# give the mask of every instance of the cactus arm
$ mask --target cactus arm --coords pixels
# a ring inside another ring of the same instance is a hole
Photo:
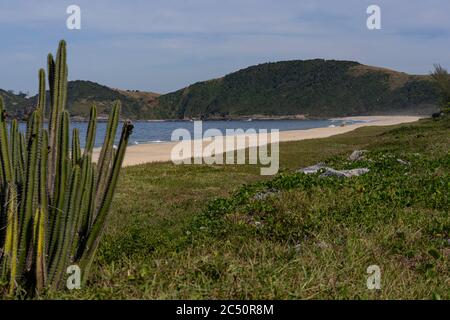
[[[12,173],[14,182],[15,180],[17,185],[21,185],[24,179],[23,164],[23,155],[21,145],[20,132],[19,132],[17,120],[14,119],[11,123],[10,130],[10,146],[11,162],[13,169]]]
[[[121,106],[119,102],[115,102],[117,103],[114,105],[110,115],[108,121],[105,138],[103,144],[99,157],[98,164],[97,166],[99,171],[99,178],[101,177],[103,172],[103,168],[109,167],[109,164],[111,159],[110,155],[112,151],[115,137],[118,125],[119,117]]]
[[[24,173],[25,173],[26,163],[27,158],[26,153],[26,141],[25,136],[23,133],[19,133],[19,156]]]
[[[5,280],[9,282],[9,294],[12,295],[15,287],[17,270],[17,262],[18,240],[19,236],[18,223],[17,200],[17,191],[14,185],[9,185],[7,189],[6,204],[7,210],[5,239],[2,263],[2,280]]]
[[[81,156],[80,140],[79,136],[79,132],[78,128],[74,128],[73,130],[72,137],[72,148],[71,152],[72,160],[72,165],[75,165],[79,163]]]
[[[32,115],[32,122],[30,130],[30,137],[28,143],[27,153],[28,155],[26,173],[21,209],[21,226],[19,248],[19,254],[18,269],[19,273],[23,273],[31,238],[31,225],[35,204],[35,193],[37,185],[37,169],[39,158],[39,123],[40,114],[38,111],[34,111]]]
[[[38,201],[39,205],[36,209],[34,220],[34,252],[35,256],[33,258],[36,283],[36,291],[38,294],[42,292],[45,286],[47,275],[46,265],[47,231],[46,227],[47,225],[47,207],[48,203],[47,194],[47,186],[46,182],[47,172],[48,134],[46,130],[41,130],[40,158],[39,165],[39,170]]]
[[[47,66],[48,76],[50,99],[50,106],[53,106],[54,103],[53,98],[54,89],[55,81],[55,62],[52,54],[48,54],[47,59]],[[52,118],[50,116],[49,123],[49,131],[51,131],[51,126],[52,126],[51,122]],[[45,113],[44,116],[45,118]]]
[[[49,139],[50,151],[48,163],[48,183],[49,193],[53,194],[55,184],[57,167],[58,149],[58,143],[60,124],[59,126],[60,115],[65,108],[66,99],[66,95],[65,91],[67,90],[67,68],[66,61],[67,57],[66,50],[66,43],[62,40],[59,44],[56,61],[56,63],[53,62],[53,58],[49,56],[48,66],[49,70],[49,80],[50,84],[52,105],[51,109],[49,127]]]
[[[45,237],[45,231],[46,219],[44,207],[40,207],[36,209],[35,220],[35,253],[36,251],[35,264],[36,288],[38,293],[42,292],[45,286],[46,278],[46,264],[45,253],[46,255],[45,246],[46,242]]]
[[[39,203],[42,207],[44,211],[47,211],[48,203],[47,182],[47,172],[48,150],[48,134],[47,130],[42,130],[41,137],[40,156],[39,179],[39,192],[38,196]],[[45,216],[48,212],[44,212]]]
[[[86,279],[93,259],[94,254],[98,246],[102,233],[104,229],[107,216],[113,197],[121,168],[130,136],[134,127],[131,122],[127,121],[123,126],[120,142],[116,157],[115,157],[112,169],[108,178],[108,187],[105,194],[100,203],[99,210],[91,229],[86,244],[85,251],[80,261],[80,265],[84,273],[83,279]]]
[[[44,255],[44,260],[47,253],[46,251],[48,247],[48,239],[50,234],[48,226],[48,216],[49,212],[48,208],[49,200],[47,188],[47,178],[48,144],[48,131],[44,129],[41,135],[41,144],[39,174],[39,181],[38,202],[45,220],[45,233],[46,233],[44,238],[46,242],[44,245],[45,250]],[[45,269],[42,271],[45,272]],[[44,264],[45,266],[45,259]]]
[[[92,193],[91,185],[92,169],[92,164],[90,156],[84,156],[82,160],[81,175],[80,189],[79,191],[81,195],[80,201],[79,212],[75,222],[74,231],[75,229],[74,236],[70,257],[72,263],[76,258],[79,246],[82,244],[86,218],[88,215],[90,194]]]
[[[10,276],[11,274],[10,285],[10,293],[12,296],[14,288],[16,284],[17,264],[19,247],[18,249],[19,237],[19,224],[17,210],[17,204],[14,203],[14,208],[12,208],[14,218],[12,219],[13,227],[13,231],[14,235],[12,243],[11,266],[11,271]]]
[[[10,265],[8,267],[10,276],[9,283],[10,287],[9,290],[9,294],[13,295],[15,288],[16,284],[18,251],[19,233],[18,219],[17,202],[17,191],[14,185],[10,185],[8,195],[8,202],[7,204],[8,208],[7,227],[5,247],[5,256],[8,258],[4,261]]]
[[[61,222],[58,230],[58,242],[50,270],[50,281],[52,289],[57,289],[59,286],[60,279],[66,265],[70,250],[73,237],[73,233],[74,223],[77,216],[79,204],[79,192],[80,169],[78,165],[73,168],[72,172],[65,195],[63,211],[61,213]]]
[[[86,136],[86,142],[84,151],[84,155],[92,155],[93,148],[95,144],[96,131],[97,119],[97,109],[95,104],[91,107],[90,114],[89,123]]]
[[[88,206],[88,210],[83,227],[84,233],[85,238],[87,238],[87,235],[90,230],[91,227],[94,220],[94,216],[96,205],[95,200],[96,202],[96,193],[94,192],[96,185],[95,176],[96,178],[96,168],[95,166],[91,166],[90,179],[90,184],[89,188],[91,191],[90,195],[89,193]]]
[[[110,171],[114,142],[118,124],[121,105],[118,101],[114,106],[109,117],[104,142],[99,156],[99,160],[97,166],[97,172],[98,174],[96,183],[97,193],[96,197],[97,211],[101,200],[104,196],[105,190],[107,187],[107,179],[109,175]]]
[[[70,162],[69,155],[69,116],[66,110],[60,114],[60,125],[58,141],[59,141],[57,154],[58,154],[55,178],[54,187],[54,202],[53,202],[49,224],[50,225],[49,252],[51,256],[54,254],[58,239],[57,235],[60,225],[61,215],[64,205],[64,201],[67,178],[70,172],[69,163]]]
[[[55,88],[53,96],[54,101],[55,105],[54,106],[58,115],[60,113],[65,110],[66,99],[67,87],[67,72],[68,70],[66,61],[67,59],[66,46],[66,42],[62,39],[59,44],[56,61],[55,70]]]
[[[42,114],[42,119],[46,118],[45,117],[46,96],[45,77],[45,73],[44,69],[40,69],[39,72],[39,83],[38,108],[41,110]]]
[[[3,181],[3,186],[7,183],[12,181],[12,173],[10,155],[9,156],[8,138],[6,124],[6,113],[4,109],[4,104],[3,99],[4,98],[0,97],[0,158]]]

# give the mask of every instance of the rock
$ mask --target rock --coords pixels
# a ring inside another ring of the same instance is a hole
[[[320,176],[321,177],[334,177],[345,178],[347,177],[345,173],[341,171],[336,170],[331,168],[327,168]]]
[[[300,172],[306,174],[313,174],[317,173],[322,170],[325,171],[319,176],[322,177],[335,177],[346,178],[355,176],[359,176],[369,172],[370,170],[366,168],[361,168],[349,170],[336,170],[330,167],[328,167],[323,163],[318,163],[318,164],[308,167],[297,170],[297,172]],[[255,197],[259,195],[257,193],[257,195]]]
[[[360,176],[365,174],[371,171],[367,168],[356,168],[358,169],[346,170],[340,171],[345,173],[347,177]]]
[[[297,170],[297,172],[299,172],[307,174],[312,174],[316,173],[320,170],[326,168],[327,168],[324,163],[318,163],[318,164],[311,166],[307,167]]]
[[[410,165],[410,162],[400,159],[396,159],[398,163],[399,162],[401,164],[406,165]]]
[[[369,151],[367,150],[355,150],[348,158],[348,160],[353,161],[358,161],[364,159],[364,155]]]
[[[320,175],[320,177],[329,177],[348,178],[358,176],[360,176],[369,172],[370,170],[367,168],[360,168],[348,170],[336,170],[331,168],[327,168],[325,172]]]

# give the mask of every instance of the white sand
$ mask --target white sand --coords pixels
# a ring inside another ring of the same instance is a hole
[[[336,127],[318,128],[302,130],[283,131],[279,133],[279,142],[290,141],[294,141],[319,138],[324,138],[349,132],[361,127],[370,126],[387,126],[418,121],[421,117],[417,116],[358,116],[359,117],[336,118],[340,120],[354,120],[365,121],[364,123],[352,124],[342,127],[338,126]],[[171,154],[172,148],[180,142],[164,142],[166,143],[136,145],[128,146],[126,155],[124,161],[124,166],[129,166],[152,162],[162,162],[171,161]],[[97,148],[94,152],[94,160],[98,157],[99,150]],[[203,146],[209,145],[212,141],[203,141]]]

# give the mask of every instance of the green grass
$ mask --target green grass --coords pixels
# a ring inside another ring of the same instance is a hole
[[[122,175],[108,228],[100,247],[90,281],[80,290],[63,292],[46,298],[107,299],[394,299],[450,299],[449,253],[450,127],[448,118],[438,121],[424,120],[417,123],[392,127],[365,127],[350,133],[329,138],[280,144],[281,172],[278,176],[270,178],[260,176],[257,166],[176,166],[167,163],[142,165],[125,169]],[[343,180],[295,173],[295,169],[314,164],[322,160],[336,168],[368,167],[372,170],[365,176]],[[367,267],[374,264],[381,266],[382,290],[372,292],[366,288]],[[369,149],[369,153],[364,161],[349,163],[346,159],[353,149]],[[254,200],[254,194],[275,188],[281,192],[261,200]],[[397,159],[408,161],[410,165],[400,164]]]

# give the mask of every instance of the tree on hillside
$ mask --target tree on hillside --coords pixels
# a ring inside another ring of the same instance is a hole
[[[440,65],[435,63],[434,67],[435,69],[431,75],[435,82],[439,90],[440,94],[440,103],[442,112],[446,113],[450,113],[450,75],[447,70]]]

